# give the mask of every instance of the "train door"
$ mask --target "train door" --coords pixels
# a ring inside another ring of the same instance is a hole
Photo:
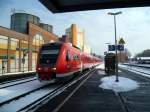
[[[72,54],[72,60],[71,61],[72,67],[72,71],[77,71],[78,69],[78,60],[79,62],[78,58],[79,60],[78,52],[73,49],[72,48],[71,54],[72,52],[71,56]]]
[[[66,61],[67,65],[67,69],[70,73],[72,67],[71,56],[71,54],[69,50],[67,50],[66,55]]]

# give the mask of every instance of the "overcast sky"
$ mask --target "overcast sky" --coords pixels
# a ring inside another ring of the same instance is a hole
[[[10,28],[10,21],[11,9],[14,8],[19,10],[23,10],[27,13],[29,13],[40,17],[41,21],[41,22],[53,25],[54,31],[55,34],[60,36],[64,34],[65,33],[65,29],[69,27],[72,23],[77,24],[78,27],[85,29],[85,37],[89,46],[91,47],[93,52],[103,55],[104,51],[108,50],[105,43],[114,43],[114,30],[113,17],[106,14],[109,12],[115,12],[120,11],[124,12],[122,14],[117,16],[117,38],[122,37],[123,37],[126,43],[125,46],[131,53],[133,55],[142,51],[146,49],[150,49],[150,7],[140,8],[132,8],[116,9],[96,10],[90,11],[74,12],[68,13],[54,14],[49,11],[37,0],[0,0],[0,26]]]

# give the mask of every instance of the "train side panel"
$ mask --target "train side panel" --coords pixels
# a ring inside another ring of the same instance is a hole
[[[60,50],[60,54],[57,61],[56,68],[57,69],[56,72],[56,77],[63,77],[71,75],[73,75],[73,73],[80,71],[81,67],[80,52],[80,51],[75,48],[72,47],[67,44],[64,44],[62,47],[61,52]]]

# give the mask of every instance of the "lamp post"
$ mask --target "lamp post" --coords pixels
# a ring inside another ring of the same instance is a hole
[[[118,63],[117,50],[117,41],[116,28],[116,15],[122,14],[122,12],[120,11],[115,13],[109,12],[108,11],[108,15],[110,15],[114,16],[114,25],[115,39],[115,50],[116,58],[116,62],[115,66],[116,70],[115,73],[116,71],[116,82],[119,82],[118,75]]]

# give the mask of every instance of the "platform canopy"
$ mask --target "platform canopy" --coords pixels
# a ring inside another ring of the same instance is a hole
[[[38,0],[51,11],[54,13],[69,12],[75,11],[92,10],[100,9],[117,8],[134,7],[150,6],[150,0]]]

